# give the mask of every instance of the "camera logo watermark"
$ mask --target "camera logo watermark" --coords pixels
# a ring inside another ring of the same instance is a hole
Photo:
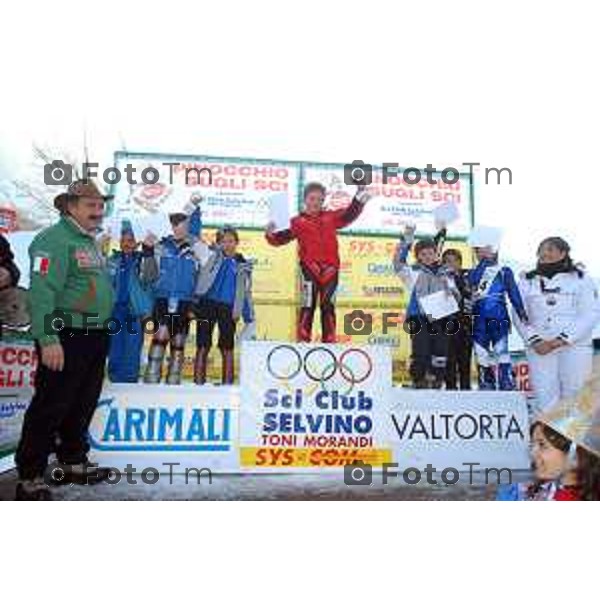
[[[43,173],[45,185],[69,185],[73,180],[73,166],[61,160],[54,160],[44,165]],[[138,169],[131,164],[127,164],[122,170],[116,167],[108,167],[102,171],[101,177],[105,184],[110,185],[118,184],[122,179],[124,174],[129,185],[137,185],[141,182],[134,177]],[[211,186],[213,182],[212,170],[208,167],[187,167],[183,169],[186,185],[198,184],[202,176],[202,184]],[[148,166],[141,170],[140,177],[142,184],[151,185],[158,183],[161,178],[161,173],[156,167]],[[82,163],[82,171],[81,178],[85,181],[99,178],[98,169],[100,163],[90,162]],[[161,166],[169,168],[168,182],[171,186],[174,181],[174,173],[182,163],[178,162],[163,162]]]
[[[101,468],[108,472],[101,481],[113,486],[122,482],[130,485],[136,485],[140,484],[151,485],[157,484],[161,478],[168,477],[169,485],[173,485],[174,467],[178,467],[181,463],[175,462],[171,463],[163,462],[161,467],[168,467],[168,472],[150,466],[139,471],[131,464],[127,464],[125,469],[121,472],[118,468],[112,467]],[[90,462],[82,465],[69,465],[58,462],[54,462],[49,464],[44,473],[44,482],[50,487],[79,484],[84,485],[90,485],[98,482],[98,474],[99,464]],[[191,477],[195,478],[197,484],[201,485],[203,475],[210,485],[212,485],[212,472],[210,468],[204,467],[199,468],[193,467],[184,468],[185,485],[189,483]]]
[[[372,182],[372,173],[373,169],[372,165],[368,164],[361,160],[354,160],[353,162],[345,165],[344,168],[344,182],[348,185],[370,185]]]
[[[364,312],[363,310],[358,309],[344,315],[344,333],[347,335],[371,335],[373,328],[373,319],[372,315]]]
[[[382,183],[387,184],[390,178],[402,179],[406,185],[417,185],[424,179],[430,184],[437,184],[439,180],[433,176],[439,172],[430,162],[424,169],[413,167],[401,169],[398,162],[385,162],[380,166]],[[360,160],[355,160],[344,166],[344,183],[348,185],[371,185],[373,178],[373,165]],[[498,168],[490,167],[484,170],[485,177],[484,182],[488,186],[491,173],[496,173],[496,184],[501,185],[501,175],[506,172],[508,176],[508,184],[512,186],[512,170],[507,167]],[[460,171],[454,167],[447,167],[442,170],[440,175],[442,182],[449,185],[456,184],[460,178]],[[474,162],[465,162],[461,165],[469,168],[469,176],[471,183],[474,179],[473,167],[478,167],[482,163]]]
[[[142,318],[131,314],[125,316],[123,320],[113,317],[100,322],[98,313],[82,313],[82,324],[78,329],[84,330],[87,334],[88,330],[106,330],[109,335],[118,335],[122,330],[131,335],[138,335],[137,323],[141,322],[141,329],[144,334],[154,335],[162,325],[166,325],[172,334],[176,333],[179,321],[196,322],[198,326],[211,323],[207,320],[173,313],[166,313],[160,320],[150,316]],[[73,316],[58,309],[44,316],[44,334],[49,335],[55,335],[66,329],[73,329]]]
[[[436,468],[429,464],[422,470],[415,467],[409,467],[399,472],[399,463],[383,463],[381,474],[381,485],[387,485],[390,479],[397,479],[401,477],[404,482],[409,485],[415,485],[423,482],[423,474],[426,474],[426,483],[430,485],[436,485],[441,482],[446,485],[454,485],[458,483],[465,472],[452,467],[444,468],[440,474],[440,480],[434,477],[437,472]],[[369,486],[373,484],[373,466],[362,461],[357,461],[353,464],[344,466],[344,483],[348,486]],[[508,479],[507,484],[512,484],[512,470],[508,468],[485,468],[484,473],[486,486],[490,483],[490,477],[493,473],[497,477],[491,483],[502,484],[502,474],[506,472]],[[463,467],[468,467],[469,485],[474,485],[474,467],[480,466],[480,463],[461,463]]]
[[[416,335],[425,327],[430,335],[436,335],[440,334],[450,336],[456,335],[463,329],[473,335],[475,329],[481,327],[481,320],[485,319],[484,325],[487,333],[512,331],[512,322],[508,319],[485,318],[475,314],[450,317],[440,320],[432,320],[430,315],[425,315],[421,318],[411,317],[403,320],[403,314],[395,312],[382,313],[382,335],[387,335],[390,329],[396,328],[402,321],[402,330],[409,335]],[[360,309],[356,309],[349,313],[345,314],[343,319],[344,333],[351,336],[366,335],[371,335],[373,331],[373,315]]]

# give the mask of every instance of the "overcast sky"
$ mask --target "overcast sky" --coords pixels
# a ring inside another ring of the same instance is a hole
[[[187,8],[177,3],[145,4],[144,13],[129,4],[105,2],[89,16],[78,2],[60,12],[61,2],[38,5],[33,21],[28,1],[11,6],[0,37],[3,61],[0,127],[0,168],[5,172],[21,169],[30,158],[31,143],[80,149],[84,127],[88,132],[88,142],[99,160],[107,163],[124,140],[129,150],[348,162],[354,159],[398,162],[405,166],[459,166],[464,162],[480,162],[483,167],[510,167],[514,184],[477,185],[476,221],[503,227],[505,256],[531,264],[538,240],[547,235],[564,235],[572,244],[575,257],[587,263],[595,275],[600,277],[600,255],[596,250],[596,169],[598,133],[597,46],[593,19],[545,5],[542,14],[520,1],[513,10],[509,1],[496,11],[476,3],[442,3],[428,15],[421,4],[303,2],[287,5],[259,1]]]

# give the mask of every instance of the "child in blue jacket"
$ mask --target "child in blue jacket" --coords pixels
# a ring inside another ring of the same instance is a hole
[[[498,249],[491,246],[477,246],[474,248],[478,263],[469,273],[468,284],[472,292],[473,305],[472,310],[473,317],[472,334],[474,349],[478,364],[479,390],[495,390],[497,386],[501,390],[508,391],[516,389],[508,343],[511,323],[507,307],[507,297],[521,321],[527,323],[527,313],[518,287],[512,269],[498,262]]]
[[[166,384],[180,384],[185,357],[184,350],[190,322],[192,298],[198,272],[198,262],[193,249],[200,235],[202,224],[199,204],[202,198],[195,195],[182,212],[168,215],[174,233],[161,239],[155,247],[144,249],[153,254],[153,260],[147,263],[148,267],[144,274],[144,280],[154,281],[154,322],[158,327],[151,344],[144,379],[144,383],[159,383],[167,344],[171,343]]]
[[[222,357],[222,384],[232,384],[234,380],[234,354],[235,332],[240,316],[246,324],[254,322],[254,312],[252,298],[252,263],[244,258],[237,250],[239,239],[238,231],[230,227],[225,227],[217,233],[216,244],[210,248],[202,242],[197,243],[197,254],[201,267],[194,295],[197,333],[197,350],[194,373],[195,383],[201,385],[205,383],[208,356],[212,343],[214,327],[218,324],[219,334],[218,344]]]
[[[115,333],[111,333],[111,342],[108,360],[108,376],[111,381],[117,383],[134,383],[138,381],[140,366],[140,358],[144,334],[141,320],[148,315],[151,308],[149,304],[150,296],[141,277],[142,264],[145,258],[144,252],[136,250],[137,244],[130,222],[123,220],[120,241],[120,250],[112,253],[107,260],[108,268],[112,278],[115,303],[112,316]]]

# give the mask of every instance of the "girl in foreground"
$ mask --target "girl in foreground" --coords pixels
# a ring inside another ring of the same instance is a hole
[[[572,464],[570,457],[571,441],[544,424],[537,422],[532,428],[533,458],[536,480],[533,484],[517,484],[500,487],[497,500],[552,500],[557,501],[600,500],[600,456],[583,448],[577,448],[575,452],[576,460]]]
[[[535,482],[529,485],[517,484],[499,487],[497,500],[600,500],[600,406],[598,402],[600,389],[600,374],[596,375],[575,399],[563,401],[550,411],[539,417],[531,427],[532,447],[532,456],[535,472]]]

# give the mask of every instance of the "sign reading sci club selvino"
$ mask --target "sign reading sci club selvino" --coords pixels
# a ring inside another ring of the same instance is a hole
[[[341,467],[359,459],[376,467],[391,460],[385,405],[391,382],[391,358],[387,348],[353,347],[340,345],[296,344],[261,342],[245,342],[242,347],[241,362],[240,463],[241,469],[272,470],[293,467],[307,469]]]

